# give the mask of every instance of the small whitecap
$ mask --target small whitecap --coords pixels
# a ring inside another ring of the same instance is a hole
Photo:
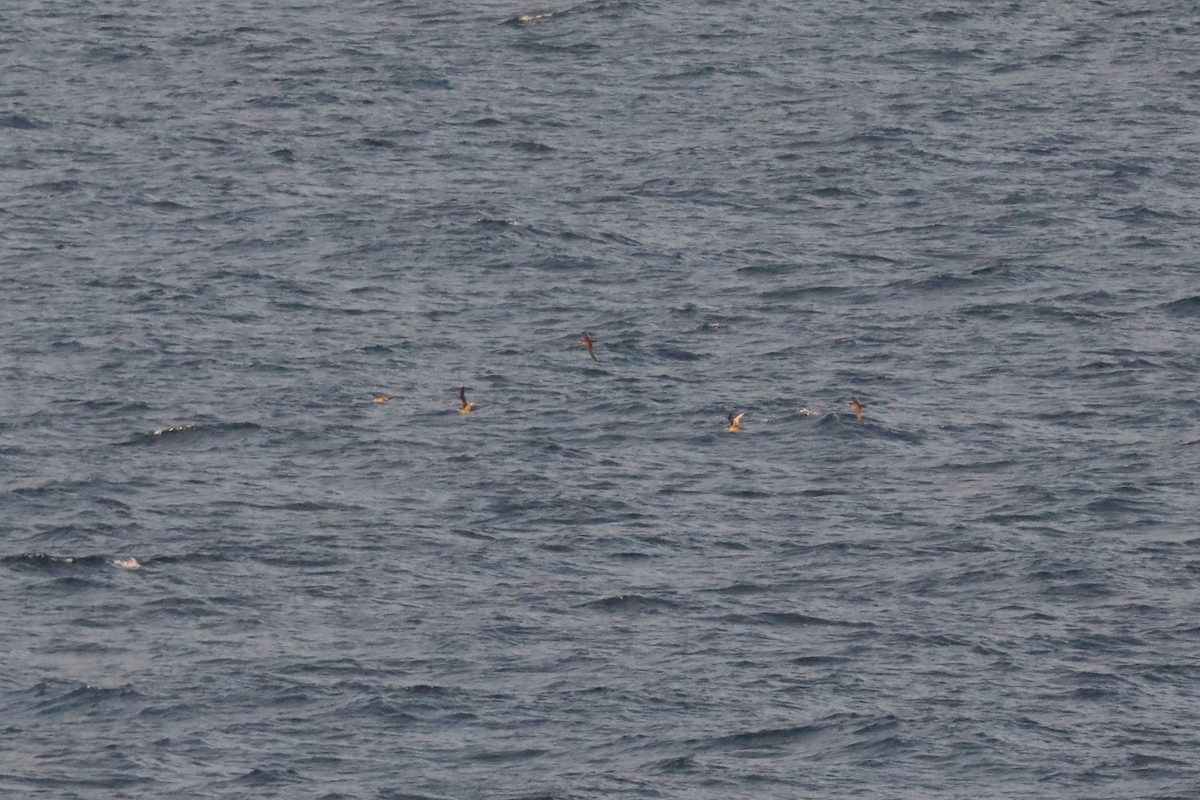
[[[141,563],[134,557],[129,557],[125,558],[121,558],[113,559],[112,562],[115,566],[128,570],[136,570],[142,567]]]
[[[153,436],[162,436],[163,434],[181,432],[195,429],[198,426],[194,424],[189,424],[161,429],[157,429],[151,432]]]

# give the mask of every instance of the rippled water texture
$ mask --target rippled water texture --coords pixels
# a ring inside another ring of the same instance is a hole
[[[1198,493],[1200,22],[1187,2],[602,2],[540,6],[493,2],[104,2],[37,0],[0,13],[0,795],[56,798],[985,798],[1192,799],[1200,782],[1200,545]],[[461,387],[475,410],[456,414]],[[576,341],[591,332],[596,361]]]

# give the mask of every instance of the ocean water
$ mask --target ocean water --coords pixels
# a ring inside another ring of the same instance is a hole
[[[1200,790],[1200,432],[1196,380],[1200,365],[1200,21],[1191,2],[603,2],[563,3],[258,0],[243,2],[27,0],[0,13],[0,796],[19,798],[912,798],[1195,798]],[[598,361],[575,342],[589,330]],[[460,386],[476,409],[456,414]]]

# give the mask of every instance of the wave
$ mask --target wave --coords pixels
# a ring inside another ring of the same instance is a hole
[[[22,130],[31,130],[46,127],[45,123],[39,121],[34,118],[13,112],[0,113],[0,128],[6,128]]]
[[[156,429],[146,433],[136,434],[127,440],[117,443],[120,447],[138,445],[146,446],[168,441],[190,441],[195,438],[204,439],[228,434],[262,430],[262,426],[248,422],[214,424],[191,423]]]
[[[637,594],[623,594],[608,597],[585,603],[578,607],[610,612],[657,613],[664,610],[673,610],[679,608],[679,604],[669,600]]]
[[[140,559],[126,555],[97,554],[78,556],[58,555],[42,552],[29,552],[0,556],[0,564],[14,568],[51,569],[91,569],[115,567],[127,570],[135,570],[147,567],[183,563],[198,560],[222,560],[223,556],[201,551],[178,555],[152,556]]]
[[[505,19],[501,24],[509,26],[523,27],[552,21],[574,13],[590,11],[598,11],[610,9],[610,0],[589,0],[589,1],[565,8],[556,10],[551,9],[532,11],[522,14],[515,15]]]
[[[0,563],[13,567],[26,567],[47,569],[66,568],[91,568],[113,566],[129,570],[139,569],[144,565],[135,558],[126,556],[89,555],[85,556],[63,556],[37,552],[28,552],[0,557]]]
[[[1161,304],[1158,308],[1170,314],[1181,316],[1193,316],[1200,315],[1200,294],[1187,297]]]
[[[109,688],[71,682],[53,681],[43,681],[27,690],[26,694],[35,701],[33,708],[38,714],[51,715],[86,715],[90,713],[115,704],[121,706],[127,705],[132,701],[141,700],[144,696],[128,685]]]

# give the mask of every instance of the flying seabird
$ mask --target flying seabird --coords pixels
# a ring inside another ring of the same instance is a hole
[[[846,405],[854,412],[857,422],[862,422],[863,418],[862,409],[863,411],[863,405],[858,397],[852,397]]]
[[[746,412],[742,412],[737,414],[731,413],[728,416],[729,425],[725,427],[725,431],[731,432],[740,431],[741,427],[740,422]]]
[[[592,336],[588,331],[583,331],[581,338],[576,342],[586,348],[588,354],[593,360],[598,362],[598,358],[595,356],[594,349],[594,340]]]
[[[386,403],[391,399],[387,395],[379,393],[374,393],[372,402],[377,403]]]
[[[460,398],[461,404],[457,409],[459,413],[464,414],[470,413],[474,409],[474,404],[467,401],[465,394],[465,386],[460,389]]]

